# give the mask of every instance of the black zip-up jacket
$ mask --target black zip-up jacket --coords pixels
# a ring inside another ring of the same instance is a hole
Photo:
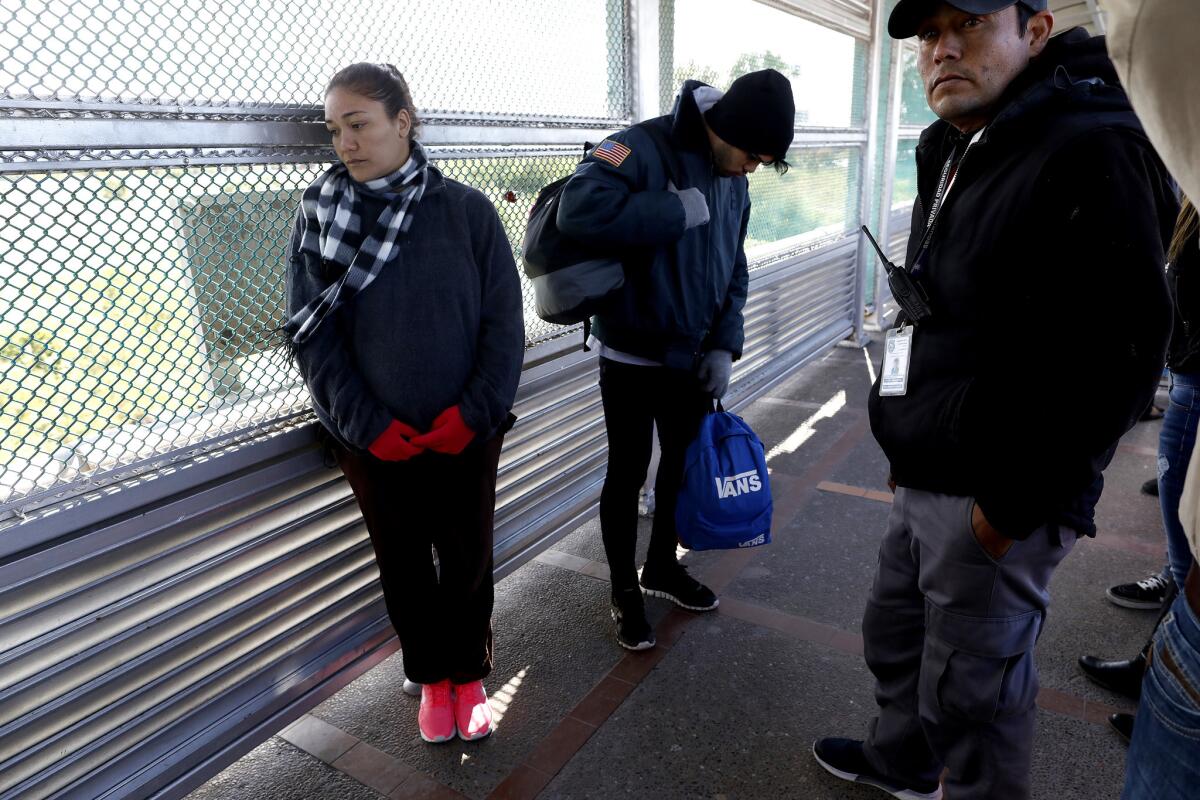
[[[1094,507],[1116,444],[1149,402],[1162,367],[1171,324],[1171,310],[1164,277],[1165,249],[1178,208],[1169,177],[1143,134],[1108,60],[1103,39],[1076,28],[1057,37],[1011,86],[999,112],[960,163],[953,187],[934,227],[921,278],[930,296],[933,316],[916,327],[906,395],[880,397],[877,382],[870,399],[871,428],[890,461],[893,478],[901,486],[974,498],[989,522],[1006,537],[1023,540],[1042,524],[1058,524],[1094,536]],[[954,145],[968,138],[940,120],[923,132],[917,151],[918,195],[913,214],[907,263],[914,263],[935,188]]]

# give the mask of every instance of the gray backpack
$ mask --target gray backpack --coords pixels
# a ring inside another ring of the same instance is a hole
[[[562,193],[571,175],[552,182],[540,191],[531,210],[528,225],[522,244],[523,270],[533,285],[536,312],[542,320],[559,324],[572,324],[589,321],[624,284],[625,278],[622,254],[616,250],[604,251],[578,241],[562,233],[557,226],[557,216]],[[678,186],[681,172],[676,154],[666,136],[653,125],[638,124],[652,138],[665,159],[669,178]],[[585,153],[592,149],[590,144],[585,144]]]

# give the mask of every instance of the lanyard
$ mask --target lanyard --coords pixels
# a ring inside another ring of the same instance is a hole
[[[949,187],[951,170],[954,166],[956,153],[952,153],[946,162],[941,173],[939,181],[924,228],[926,238],[932,229],[941,210]]]
[[[924,228],[923,236],[919,245],[916,256],[913,261],[913,273],[917,274],[922,271],[923,259],[928,248],[935,223],[944,203],[946,192],[951,170],[955,162],[955,153],[952,153],[943,168]]]
[[[913,262],[912,272],[915,277],[923,271],[924,259],[930,246],[937,219],[944,205],[951,181],[951,174],[956,164],[960,170],[970,150],[980,135],[976,134],[968,143],[961,156],[956,159],[957,151],[957,146],[944,165],[925,226],[923,236]]]

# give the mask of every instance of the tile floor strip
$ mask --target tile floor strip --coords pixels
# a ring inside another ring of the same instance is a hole
[[[760,606],[730,597],[723,597],[716,613],[776,631],[797,639],[859,657],[863,655],[862,635],[808,618],[771,608]],[[1085,699],[1061,690],[1042,688],[1037,698],[1038,706],[1049,712],[1087,722],[1105,725],[1109,715],[1122,710],[1113,706]],[[635,654],[629,654],[608,674],[636,684],[649,673],[657,661],[634,666],[625,663],[640,658]],[[680,632],[695,616],[674,609],[659,627],[658,638],[660,647],[668,634],[662,631],[671,623],[677,626]],[[671,620],[672,615],[678,615],[678,621]],[[661,648],[656,647],[647,653],[653,653]]]
[[[1152,458],[1157,459],[1158,453],[1157,449],[1141,445],[1134,444],[1120,443],[1118,449],[1134,454],[1146,456]]]
[[[361,741],[331,764],[335,768],[386,796],[400,787],[415,771],[411,766]]]
[[[697,616],[673,608],[660,623],[656,632],[657,645],[649,650],[627,653],[533,750],[516,769],[501,781],[488,796],[488,800],[533,800],[586,743],[599,727],[610,717],[679,640],[687,626]]]
[[[781,632],[799,639],[828,647],[852,655],[863,656],[862,636],[858,634],[774,609],[759,606],[727,597],[722,603],[718,612],[744,621]],[[1053,713],[1096,724],[1107,724],[1108,716],[1121,710],[1116,707],[1082,698],[1061,690],[1041,688],[1037,698],[1037,706]]]
[[[841,483],[826,481],[822,481],[816,486],[819,491],[849,495],[888,504],[893,503],[893,496],[889,491],[873,490]]]
[[[452,789],[417,771],[402,761],[365,743],[335,726],[310,714],[306,714],[277,734],[280,738],[360,783],[394,800],[463,800],[464,796]]]

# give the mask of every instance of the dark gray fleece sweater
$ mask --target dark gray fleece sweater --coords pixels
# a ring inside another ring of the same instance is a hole
[[[365,290],[328,317],[295,354],[319,420],[337,439],[356,450],[366,450],[394,418],[425,432],[437,415],[450,406],[459,405],[466,424],[481,438],[489,438],[506,422],[517,388],[524,353],[524,330],[520,284],[508,241],[494,207],[481,192],[445,177],[431,165],[428,186],[407,234],[401,236],[400,252]],[[305,221],[299,214],[291,241],[287,285],[288,315],[294,314],[335,279],[337,266],[298,251]],[[384,208],[384,201],[368,198],[363,227],[368,231]]]

